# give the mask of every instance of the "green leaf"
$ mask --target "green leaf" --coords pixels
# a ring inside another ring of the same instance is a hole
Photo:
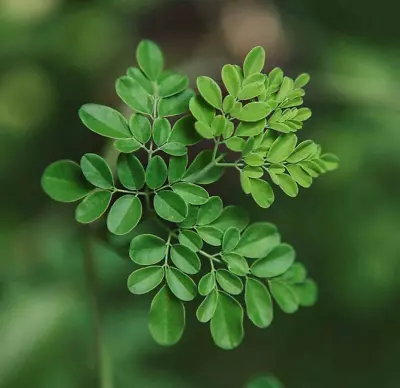
[[[95,104],[84,104],[79,110],[79,116],[84,125],[93,132],[103,136],[115,139],[123,139],[133,137],[130,131],[126,120],[122,114],[111,108],[106,106]]]
[[[91,153],[86,153],[81,159],[81,168],[84,175],[87,180],[95,186],[101,188],[106,189],[110,189],[114,187],[114,182],[112,173],[110,168],[108,164],[101,156]]]
[[[119,179],[122,185],[128,189],[133,190],[140,190],[144,186],[145,180],[145,172],[143,167],[140,161],[134,155],[130,154],[120,154],[117,161],[117,171]]]
[[[293,90],[294,84],[293,80],[290,78],[285,76],[282,83],[281,87],[276,97],[276,101],[278,102],[282,102],[283,101],[288,97],[289,93]]]
[[[262,70],[264,66],[265,62],[265,51],[263,47],[259,46],[257,46],[250,51],[246,57],[244,61],[243,69],[245,78],[255,73],[260,73]]]
[[[165,182],[167,178],[167,167],[163,159],[159,155],[155,155],[150,161],[147,166],[145,178],[147,185],[150,189],[156,189],[162,186]]]
[[[255,136],[263,132],[264,129],[266,125],[266,121],[265,118],[259,121],[248,123],[250,122],[241,122],[237,128],[236,133],[235,131],[235,136]]]
[[[175,268],[171,267],[167,267],[166,273],[166,277],[167,283],[172,293],[178,298],[184,301],[189,301],[193,300],[196,295],[197,291],[196,285],[192,279],[181,271]]]
[[[251,193],[251,184],[250,179],[248,175],[242,172],[240,174],[240,182],[242,189],[246,195]]]
[[[265,91],[264,84],[258,83],[251,83],[253,84],[244,85],[238,94],[238,99],[241,100],[249,100],[254,98],[258,96]]]
[[[238,114],[234,115],[234,112],[231,114],[236,118],[242,121],[250,122],[254,122],[259,121],[265,118],[273,109],[266,103],[262,102],[252,102],[247,104],[242,108]]]
[[[190,88],[180,93],[166,98],[161,98],[158,105],[158,112],[160,116],[165,117],[180,115],[185,113],[189,111],[189,102],[192,97],[194,93]]]
[[[200,207],[197,217],[197,224],[201,226],[207,225],[211,223],[217,219],[222,213],[223,205],[221,198],[217,196],[209,197],[209,200],[205,204]]]
[[[295,117],[295,119],[302,122],[305,121],[311,117],[312,113],[310,109],[308,108],[299,108]]]
[[[297,296],[300,305],[306,307],[310,307],[314,305],[317,301],[318,297],[318,287],[316,283],[309,279],[302,284],[296,284],[292,286],[292,288]]]
[[[245,166],[243,170],[242,171],[244,174],[250,178],[259,178],[263,176],[264,174],[264,170],[260,167]],[[283,170],[284,172],[284,169]]]
[[[142,268],[135,271],[130,275],[127,282],[128,288],[131,293],[141,295],[149,292],[156,288],[160,284],[164,278],[164,271],[163,267],[159,266],[149,266],[151,267]]]
[[[214,80],[209,77],[203,76],[197,78],[197,87],[202,97],[212,106],[221,110],[222,106],[222,94],[221,90],[218,85]]]
[[[121,100],[125,102],[128,106],[137,112],[149,115],[153,113],[153,106],[151,98],[138,82],[134,79],[128,76],[124,76],[119,78],[116,82],[116,91]]]
[[[295,181],[298,184],[303,187],[307,188],[311,186],[312,182],[313,181],[311,176],[305,172],[305,170],[298,165],[289,165],[288,164],[287,169],[290,175]]]
[[[42,188],[48,196],[54,200],[61,202],[74,202],[86,196],[93,188],[85,181],[80,168],[79,165],[72,161],[66,160],[62,160],[50,164],[44,171],[41,181]]]
[[[265,286],[259,281],[251,278],[247,278],[246,282],[245,293],[245,299],[247,314],[251,322],[256,326],[261,328],[265,328],[269,326],[273,319],[273,307],[270,294]]]
[[[287,244],[281,244],[274,247],[267,255],[267,256],[254,262],[251,268],[251,272],[256,276],[262,278],[269,278],[281,275],[289,269],[292,265],[295,259],[295,253],[294,248]]]
[[[261,258],[266,256],[274,247],[280,243],[280,236],[276,228],[273,224],[265,222],[259,222],[251,225],[246,229],[241,238],[238,245],[235,249],[235,252],[249,258]]]
[[[137,61],[141,69],[146,75],[150,79],[153,81],[157,81],[158,77],[161,75],[164,65],[164,58],[162,52],[158,46],[154,42],[147,40],[142,40],[139,44],[136,51],[136,55]]]
[[[201,205],[207,202],[209,198],[208,192],[200,186],[194,184],[188,183],[177,183],[172,186],[172,190],[181,196],[188,204],[197,205]]]
[[[243,286],[242,282],[239,277],[231,273],[227,270],[223,269],[220,269],[216,271],[216,278],[218,283],[221,287],[222,289],[228,293],[233,295],[237,295],[241,293],[243,290]]]
[[[131,139],[119,139],[114,142],[114,145],[116,149],[122,153],[131,153],[136,151],[141,148],[141,144],[135,139],[133,138],[129,138]]]
[[[138,236],[137,236],[131,241],[129,254],[131,259],[137,264],[142,265],[151,265],[155,264],[159,262],[164,258],[166,254],[166,250],[167,246],[165,241],[159,237],[149,234],[143,234]]]
[[[254,153],[250,153],[244,157],[244,161],[250,166],[257,167],[255,166],[260,166],[264,165],[264,159],[260,154]]]
[[[237,101],[234,105],[230,112],[230,113],[232,116],[233,117],[239,117],[239,115],[243,107],[243,104],[241,102]]]
[[[177,244],[172,246],[171,251],[171,259],[175,266],[184,272],[188,274],[194,274],[198,273],[201,267],[200,259],[196,253],[191,249],[186,246]]]
[[[196,316],[199,321],[203,323],[205,323],[211,320],[214,315],[215,311],[217,307],[218,299],[218,293],[215,289],[211,293],[206,296],[206,297],[199,306],[196,312]]]
[[[310,75],[306,73],[302,73],[304,74],[300,74],[296,79],[294,83],[294,87],[297,88],[301,88],[305,86],[309,83],[310,79]]]
[[[268,182],[261,179],[256,179],[250,178],[250,191],[253,198],[258,205],[262,208],[267,208],[271,206],[275,199],[273,190],[271,186]]]
[[[327,171],[332,171],[338,168],[339,164],[339,159],[336,155],[332,154],[325,154],[321,156],[321,160],[323,161],[323,164]]]
[[[291,154],[287,159],[287,162],[292,163],[297,163],[305,159],[309,156],[315,152],[316,152],[317,146],[314,142],[310,140],[306,140],[297,145],[297,146]]]
[[[158,192],[154,198],[154,208],[157,214],[162,218],[168,221],[178,223],[183,221],[187,217],[188,213],[188,209],[185,201],[177,194],[172,191],[168,190],[165,190]]]
[[[75,213],[75,219],[79,222],[83,224],[92,222],[102,216],[107,209],[111,200],[112,193],[108,191],[93,191],[87,195],[77,207]]]
[[[151,136],[151,125],[149,119],[144,116],[140,114],[133,114],[130,119],[129,123],[130,129],[135,138],[141,143],[144,144],[150,140]]]
[[[226,125],[224,129],[223,135],[224,139],[231,137],[235,129],[234,123],[230,121],[227,121]]]
[[[241,152],[243,149],[246,143],[245,140],[239,137],[234,136],[226,140],[225,143],[228,149],[229,149],[236,152]]]
[[[295,149],[297,141],[297,136],[294,134],[285,134],[278,137],[274,142],[268,152],[267,156],[267,160],[272,163],[279,163],[285,161],[292,153]]]
[[[134,67],[130,67],[127,71],[127,75],[132,78],[150,95],[154,93],[154,88],[152,83],[139,68]]]
[[[232,95],[228,95],[224,98],[223,103],[223,111],[226,113],[230,113],[232,110],[234,106],[236,101],[235,102],[235,97],[232,96]]]
[[[175,142],[173,141],[186,145],[192,145],[197,143],[202,140],[202,138],[195,129],[195,120],[190,116],[185,116],[178,120],[174,125],[168,141]]]
[[[284,133],[288,133],[292,132],[292,130],[288,124],[279,122],[271,122],[268,124],[270,128],[276,131]]]
[[[170,155],[175,156],[182,156],[186,154],[187,154],[187,149],[185,145],[177,142],[169,142],[165,144],[160,148],[163,152],[164,152]]]
[[[278,183],[280,187],[285,193],[286,194],[291,197],[295,197],[297,196],[299,191],[298,187],[296,183],[292,177],[286,174],[282,174],[278,175]]]
[[[186,182],[201,184],[210,184],[220,179],[224,171],[223,167],[215,166],[213,159],[213,154],[212,150],[202,150],[196,157],[192,163],[187,170],[182,180]]]
[[[292,288],[287,284],[277,280],[272,280],[274,281],[269,281],[270,290],[273,297],[281,309],[286,313],[290,314],[296,312],[298,309],[298,300],[296,295]]]
[[[195,123],[195,129],[198,134],[199,135],[203,138],[207,139],[211,139],[215,136],[214,135],[212,128],[203,122],[201,122],[199,121]]]
[[[154,298],[151,305],[149,317],[149,329],[152,336],[158,344],[165,346],[170,346],[176,344],[180,339],[183,333],[185,325],[185,311],[183,303],[176,298],[165,285],[157,294]]]
[[[211,227],[212,226],[219,229],[224,232],[230,227],[235,227],[241,231],[248,225],[249,220],[248,215],[245,210],[236,206],[232,205],[224,208],[220,216],[216,220],[211,223]]]
[[[161,146],[166,143],[170,135],[171,131],[171,127],[169,121],[165,118],[158,118],[154,121],[153,126],[153,137],[154,141],[157,146]]]
[[[228,123],[227,119],[225,119],[225,117],[221,115],[217,115],[219,116],[214,117],[213,122],[212,120],[211,128],[214,135],[218,136],[222,135],[225,129],[225,127]]]
[[[214,227],[210,226],[201,226],[196,229],[196,230],[199,235],[203,240],[204,241],[210,245],[215,246],[220,246],[222,243],[222,231]]]
[[[249,137],[246,142],[244,147],[243,148],[242,153],[242,157],[244,157],[251,153],[252,149],[253,150],[255,143],[255,138],[253,137]],[[263,163],[263,161],[264,153],[260,154],[257,154],[257,158],[254,161],[254,162]],[[251,160],[251,159],[252,158],[248,159]]]
[[[177,94],[183,91],[188,88],[189,84],[189,80],[186,76],[168,71],[163,73],[157,80],[158,86],[158,93],[159,97],[169,97],[173,95]]]
[[[118,199],[112,206],[108,215],[107,220],[107,226],[109,231],[114,234],[119,235],[123,235],[128,233],[136,227],[140,220],[142,216],[142,206],[141,202],[138,197],[131,195],[124,195]]]
[[[228,267],[229,271],[239,276],[246,276],[249,272],[249,267],[247,262],[246,259],[242,256],[236,253],[227,253],[229,254],[224,254],[223,259],[228,265]]]
[[[223,292],[218,292],[218,300],[217,307],[211,320],[211,324],[210,326],[212,337],[216,345],[223,349],[229,350],[238,346],[242,341],[244,336],[243,323],[243,310],[239,303],[234,298]]]
[[[189,205],[188,206],[188,214],[185,220],[180,223],[179,226],[181,228],[191,228],[195,225],[199,208],[197,206]]]
[[[216,285],[215,272],[209,272],[201,278],[198,284],[198,291],[200,295],[205,296],[212,292],[212,290],[214,290]]]
[[[207,125],[211,125],[211,123],[215,115],[215,109],[214,109],[200,96],[193,96],[189,103],[189,107],[192,114],[199,122],[202,122]]]
[[[282,83],[283,79],[283,72],[280,68],[276,67],[277,68],[272,69],[268,76],[269,84],[272,85],[278,85],[278,86]]]
[[[296,262],[280,277],[282,278],[284,282],[293,283],[303,283],[306,279],[307,275],[307,271],[303,264],[298,262]]]
[[[228,64],[228,65],[223,66],[221,74],[223,82],[227,90],[230,95],[236,97],[238,93],[240,88],[241,80],[240,76],[236,67],[232,65]]]
[[[265,84],[266,78],[265,74],[255,73],[247,77],[246,78],[243,82],[243,86],[244,86],[256,83],[257,84]]]
[[[319,176],[323,171],[321,169],[318,164],[317,164],[313,161],[301,161],[303,162],[299,162],[299,166],[301,166],[311,177],[315,178]]]
[[[179,242],[190,249],[194,252],[198,251],[202,248],[203,244],[202,240],[198,234],[192,231],[188,230],[181,230],[178,237]]]
[[[224,232],[223,236],[222,245],[222,249],[225,253],[233,251],[234,249],[237,245],[240,239],[240,230],[234,227],[230,227]]]
[[[168,174],[168,179],[171,184],[181,179],[185,173],[188,160],[188,156],[187,155],[183,155],[183,156],[174,157],[170,157],[169,159]]]

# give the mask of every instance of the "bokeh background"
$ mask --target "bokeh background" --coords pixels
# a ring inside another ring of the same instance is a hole
[[[250,377],[272,372],[290,388],[400,388],[400,279],[400,94],[399,1],[341,0],[269,0],[109,0],[93,1],[41,0],[0,0],[0,369],[0,388],[98,388],[164,388],[243,387]],[[88,101],[119,107],[113,81],[135,62],[135,47],[143,36],[157,41],[165,51],[168,65],[190,75],[193,86],[196,74],[217,77],[224,63],[240,63],[249,49],[258,44],[267,49],[268,69],[278,65],[291,77],[307,70],[313,76],[305,102],[315,113],[307,124],[305,138],[313,138],[340,157],[342,168],[317,180],[310,190],[303,190],[295,201],[280,193],[272,209],[262,212],[241,192],[236,174],[227,174],[214,190],[228,203],[246,205],[254,220],[270,220],[278,225],[285,240],[292,243],[320,286],[320,300],[316,307],[288,316],[278,312],[272,326],[264,331],[247,326],[244,344],[230,353],[214,347],[207,326],[196,323],[193,307],[183,340],[173,348],[161,348],[153,342],[146,327],[150,297],[131,296],[126,287],[126,279],[134,267],[132,262],[102,243],[94,242],[94,267],[82,256],[82,230],[73,219],[74,206],[54,203],[41,192],[39,177],[47,164],[62,157],[78,160],[84,152],[102,152],[108,148],[104,140],[86,130],[77,117],[77,109]]]

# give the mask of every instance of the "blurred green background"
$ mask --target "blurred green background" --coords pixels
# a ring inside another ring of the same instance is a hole
[[[66,388],[79,387],[126,388],[243,387],[251,377],[271,372],[280,377],[287,388],[400,388],[400,308],[400,180],[400,93],[399,2],[362,0],[302,0],[259,1],[243,0],[101,0],[97,1],[37,0],[0,0],[0,214],[0,388]],[[174,348],[161,348],[153,342],[146,327],[150,296],[136,297],[128,292],[125,281],[134,267],[128,257],[119,255],[102,243],[94,243],[95,269],[83,260],[81,239],[84,233],[73,219],[74,206],[54,203],[40,190],[40,175],[48,163],[61,158],[79,159],[84,152],[102,152],[108,145],[81,125],[76,112],[82,103],[93,102],[119,107],[113,81],[135,62],[135,46],[144,37],[155,40],[165,51],[168,65],[190,75],[193,86],[196,75],[218,76],[224,63],[240,63],[249,49],[262,44],[268,52],[268,67],[281,66],[290,77],[306,71],[313,75],[305,102],[314,112],[303,139],[314,138],[341,159],[340,169],[319,179],[310,190],[302,190],[296,201],[280,193],[272,209],[261,212],[241,191],[236,174],[227,174],[211,191],[221,193],[225,203],[246,205],[254,219],[276,222],[285,240],[295,245],[298,255],[321,286],[318,306],[287,317],[278,311],[271,327],[263,331],[246,324],[246,339],[238,349],[226,353],[213,345],[207,326],[196,322],[193,306],[189,311],[189,321],[183,340]],[[101,359],[101,379],[97,365],[98,353]]]

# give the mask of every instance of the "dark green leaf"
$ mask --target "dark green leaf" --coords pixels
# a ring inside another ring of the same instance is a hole
[[[187,217],[188,213],[188,209],[186,204],[184,200],[177,194],[171,191],[167,190],[159,191],[154,198],[154,208],[157,214],[162,218],[168,221],[178,223],[183,221]]]
[[[45,170],[42,177],[41,182],[42,187],[46,194],[50,196],[54,200],[61,202],[74,202],[86,196],[93,188],[86,182],[83,176],[79,165],[72,161],[66,160],[62,160],[50,164]]]
[[[238,72],[236,67],[228,64],[228,65],[223,66],[221,75],[225,86],[229,94],[235,97],[236,97],[239,91],[241,82],[240,76]]]
[[[281,277],[285,283],[303,283],[306,279],[307,275],[307,271],[303,264],[298,262],[295,262]]]
[[[246,279],[245,299],[247,314],[249,318],[257,327],[264,328],[268,327],[271,323],[273,319],[273,308],[272,304],[271,297],[267,289],[262,283],[257,280],[250,278]]]
[[[256,179],[250,178],[250,191],[253,198],[258,205],[262,208],[269,208],[274,201],[274,193],[269,183],[261,179]]]
[[[75,212],[75,218],[78,222],[83,223],[89,223],[94,221],[103,215],[107,209],[111,200],[112,193],[108,191],[93,191],[86,196],[78,206]]]
[[[186,154],[187,154],[187,149],[185,145],[177,142],[169,142],[165,144],[160,148],[163,152],[164,152],[170,155],[175,156],[182,156]]]
[[[209,77],[203,76],[197,78],[197,87],[202,97],[212,106],[221,110],[222,106],[222,94],[221,90],[216,82]]]
[[[156,155],[150,161],[147,167],[146,172],[145,178],[147,185],[150,189],[156,189],[162,186],[165,182],[167,178],[167,167],[164,161],[160,156]]]
[[[287,284],[283,282],[276,280],[272,280],[274,281],[269,281],[270,290],[273,297],[281,309],[286,313],[293,313],[297,311],[299,302],[297,297],[295,293],[291,287]]]
[[[247,226],[249,221],[248,214],[243,209],[233,205],[224,208],[221,214],[211,225],[212,226],[219,229],[223,232],[230,227],[235,227],[241,231]]]
[[[199,306],[196,312],[196,316],[199,321],[203,323],[205,323],[211,320],[214,314],[217,307],[218,299],[218,293],[215,289],[211,293],[206,296],[206,297]]]
[[[209,197],[209,200],[205,204],[200,207],[197,217],[197,224],[201,226],[203,225],[207,225],[216,220],[222,213],[223,205],[221,198],[217,196]]]
[[[298,299],[301,306],[307,307],[311,307],[312,306],[317,302],[318,296],[318,289],[317,284],[313,281],[309,279],[302,284],[296,284],[292,286],[292,288],[297,296]]]
[[[262,70],[264,66],[265,62],[265,51],[262,46],[258,46],[254,48],[248,53],[248,54],[245,59],[243,67],[244,73],[245,78],[255,73],[260,73]]]
[[[141,163],[134,155],[130,154],[120,154],[118,158],[117,165],[117,170],[119,179],[122,185],[128,189],[133,190],[140,190],[143,186],[145,182],[145,172],[143,167]]]
[[[212,292],[213,289],[215,289],[216,281],[215,276],[215,272],[209,272],[201,278],[198,284],[198,288],[199,294],[203,296],[207,295]]]
[[[233,295],[237,295],[241,293],[243,290],[243,286],[242,282],[239,277],[238,277],[227,270],[223,269],[220,269],[216,271],[216,278],[218,283],[221,287],[222,289],[228,293]]]
[[[181,271],[175,268],[171,267],[167,267],[166,273],[166,277],[167,283],[172,293],[178,298],[184,301],[189,301],[193,300],[196,295],[197,291],[196,285],[192,279]]]
[[[106,189],[110,189],[114,187],[114,182],[111,170],[109,166],[105,160],[100,156],[96,154],[90,153],[86,153],[81,159],[81,168],[84,175],[89,182],[96,186],[100,188]]]
[[[328,171],[332,171],[338,168],[339,164],[339,159],[336,155],[332,154],[325,154],[321,156],[321,159],[326,170]]]
[[[159,262],[165,257],[166,253],[166,242],[162,239],[154,235],[148,234],[144,234],[135,237],[131,242],[129,254],[131,259],[136,263],[140,265],[151,265],[155,264]]]
[[[203,242],[199,235],[196,233],[192,231],[188,230],[181,230],[179,234],[178,239],[180,243],[181,244],[189,248],[194,252],[198,251],[202,248]]]
[[[140,220],[142,216],[142,205],[138,197],[131,195],[124,195],[115,202],[111,208],[107,218],[107,224],[108,230],[114,234],[119,235],[123,235],[128,233],[136,227]]]
[[[169,121],[165,118],[158,118],[154,121],[153,126],[153,137],[154,141],[157,146],[160,146],[166,143],[170,135],[171,131],[171,127]]]
[[[157,81],[157,78],[161,75],[164,65],[164,58],[162,53],[160,49],[154,42],[147,40],[142,40],[139,44],[137,48],[136,55],[137,61],[141,69],[146,75],[150,79],[153,81]]]
[[[114,145],[116,149],[122,153],[131,153],[136,151],[141,148],[141,144],[135,139],[133,138],[129,138],[131,139],[119,139],[114,142]]]
[[[197,143],[202,140],[202,138],[195,129],[195,120],[190,116],[185,116],[178,120],[174,125],[168,141],[174,142],[173,141],[186,145],[192,145]]]
[[[163,267],[159,266],[152,266],[140,269],[133,272],[129,277],[127,282],[128,288],[132,294],[144,294],[149,292],[157,287],[161,282],[164,278],[164,271]]]
[[[189,105],[192,115],[200,122],[202,122],[207,125],[211,125],[211,123],[215,115],[215,109],[210,106],[201,96],[194,96],[190,101]]]
[[[213,183],[219,179],[222,175],[225,170],[221,167],[215,166],[213,159],[213,152],[210,150],[202,150],[197,156],[187,170],[182,180],[188,182],[200,184],[209,184]]]
[[[200,271],[201,265],[200,260],[196,253],[192,250],[186,246],[177,244],[177,245],[172,246],[171,251],[171,259],[175,266],[184,272],[188,274],[195,274]]]
[[[158,95],[161,97],[168,97],[179,93],[186,89],[189,85],[189,80],[186,76],[168,71],[163,73],[159,78],[157,82],[158,82]]]
[[[158,112],[160,116],[165,117],[179,115],[186,113],[189,109],[189,101],[193,96],[194,92],[190,89],[186,90],[173,96],[161,99],[158,105]]]
[[[148,141],[150,140],[151,134],[151,126],[150,122],[147,118],[140,114],[133,114],[130,119],[129,123],[130,129],[135,138],[141,143],[144,144]]]
[[[222,248],[223,252],[230,252],[234,250],[234,249],[237,245],[240,239],[240,230],[234,227],[229,227],[224,233],[222,243]]]
[[[171,184],[176,182],[180,180],[183,176],[185,173],[188,160],[187,154],[182,156],[176,157],[170,157],[169,161],[168,172],[168,179]]]
[[[189,205],[188,206],[188,214],[185,220],[179,224],[179,227],[182,228],[191,228],[195,225],[199,208],[197,206]]]
[[[210,226],[201,226],[196,229],[197,232],[203,240],[204,241],[210,245],[215,246],[220,246],[222,243],[222,231],[214,227]]]
[[[127,76],[123,76],[116,81],[116,91],[118,95],[129,107],[138,112],[149,115],[153,113],[153,106],[151,98],[138,82],[134,79]]]
[[[229,271],[237,275],[242,276],[246,276],[249,272],[249,267],[247,262],[245,258],[242,256],[236,253],[227,253],[229,254],[224,254],[223,259],[228,265],[228,267]]]
[[[200,205],[204,204],[208,201],[209,197],[208,192],[200,186],[194,184],[188,183],[177,183],[172,186],[173,191],[180,195],[188,204],[196,205]]]

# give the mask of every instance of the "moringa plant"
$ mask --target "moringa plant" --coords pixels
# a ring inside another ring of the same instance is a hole
[[[245,58],[243,66],[225,65],[222,69],[223,91],[213,79],[204,76],[197,78],[197,96],[189,87],[188,77],[164,69],[164,57],[158,46],[150,41],[142,41],[137,48],[138,67],[132,67],[116,83],[116,93],[133,112],[128,119],[115,109],[97,104],[86,104],[79,109],[79,117],[86,127],[97,134],[112,139],[119,154],[114,172],[102,156],[92,153],[84,154],[79,164],[69,160],[57,161],[46,168],[42,178],[43,189],[52,199],[62,202],[81,201],[76,209],[75,219],[82,224],[94,222],[107,212],[106,225],[111,234],[123,235],[132,231],[144,217],[153,218],[165,229],[165,235],[137,234],[130,243],[129,256],[139,267],[128,277],[128,288],[134,294],[143,294],[158,289],[151,303],[148,329],[160,345],[172,345],[179,341],[185,328],[185,303],[194,300],[199,293],[202,300],[196,311],[197,319],[203,323],[210,322],[211,335],[216,345],[224,349],[233,349],[240,344],[244,336],[243,324],[244,312],[252,323],[261,328],[269,327],[273,319],[273,301],[286,313],[295,313],[300,306],[312,306],[317,298],[317,286],[307,275],[305,267],[295,260],[295,250],[283,241],[275,225],[267,222],[250,223],[246,211],[235,205],[225,205],[219,196],[210,196],[206,187],[218,181],[226,169],[235,169],[244,192],[252,197],[259,207],[266,209],[274,202],[274,185],[291,197],[298,196],[299,187],[308,188],[318,176],[337,167],[339,161],[333,154],[322,154],[320,146],[310,140],[298,141],[304,122],[312,116],[310,109],[303,107],[304,86],[309,82],[309,74],[302,74],[294,80],[284,75],[279,67],[264,75],[265,53],[263,47],[255,47]],[[213,145],[188,158],[188,147],[205,140]]]

